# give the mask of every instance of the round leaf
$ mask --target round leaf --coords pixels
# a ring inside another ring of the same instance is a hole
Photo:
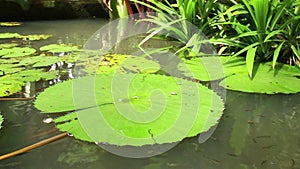
[[[268,94],[283,93],[287,94],[292,93],[296,93],[300,92],[300,69],[294,66],[290,66],[283,64],[278,63],[274,70],[272,67],[272,62],[268,62],[270,63],[260,64],[255,72],[252,79],[249,78],[246,72],[242,72],[236,73],[222,81],[220,85],[228,89],[252,93],[264,93]]]
[[[60,58],[56,56],[45,56],[39,55],[41,56],[37,56],[27,57],[22,60],[21,60],[19,64],[22,65],[26,65],[24,66],[31,65],[34,67],[44,67],[49,66],[56,63],[60,61]]]
[[[130,145],[139,146],[147,144],[160,144],[180,141],[186,137],[191,137],[208,130],[212,126],[216,125],[222,114],[224,107],[221,98],[208,88],[197,83],[178,78],[160,75],[144,74],[100,74],[102,75],[89,76],[60,83],[47,89],[36,98],[35,107],[44,112],[49,113],[56,113],[69,111],[74,112],[56,119],[57,127],[62,131],[67,131],[79,139],[94,142],[104,142],[116,145]]]
[[[200,57],[196,58],[192,58],[191,60],[186,60],[178,65],[178,68],[185,76],[190,77],[197,79],[201,81],[211,81],[223,78],[234,73],[238,72],[242,72],[246,71],[244,67],[245,63],[244,58],[240,57],[228,58],[230,57]]]
[[[13,47],[15,48],[1,49],[0,52],[0,56],[2,56],[2,58],[6,58],[21,57],[30,55],[35,53],[36,51],[35,49],[28,47]]]
[[[15,38],[19,38],[21,35],[17,33],[0,33],[0,39],[4,39]]]

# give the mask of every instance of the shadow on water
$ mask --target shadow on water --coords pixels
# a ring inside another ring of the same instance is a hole
[[[199,144],[197,137],[186,139],[171,150],[163,154],[154,157],[142,159],[133,159],[116,156],[102,149],[96,145],[79,141],[71,137],[65,138],[34,150],[24,154],[0,161],[0,169],[64,169],[68,168],[81,169],[117,169],[121,168],[140,169],[178,169],[191,168],[217,169],[221,168],[226,169],[273,169],[300,168],[300,146],[299,148],[300,137],[299,132],[300,126],[299,122],[300,118],[299,112],[300,108],[299,99],[300,94],[292,95],[267,95],[249,94],[227,91],[226,109],[218,127],[212,136],[204,144]],[[0,110],[5,117],[4,128],[0,130],[0,154],[4,154],[31,144],[58,133],[57,131],[41,134],[48,131],[52,131],[56,127],[52,124],[44,124],[42,120],[49,116],[40,113],[33,107],[33,101],[0,101]],[[60,40],[65,43],[72,42],[82,45],[105,21],[98,20],[90,21],[88,20],[84,22],[80,21],[34,22],[25,23],[23,28],[6,28],[1,31],[16,32],[24,34],[39,33],[51,33],[59,39],[49,39],[56,43]],[[41,88],[49,85],[44,82],[32,84],[33,88]]]

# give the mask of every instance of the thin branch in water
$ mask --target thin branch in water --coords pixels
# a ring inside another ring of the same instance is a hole
[[[0,161],[17,155],[22,154],[31,150],[45,145],[58,140],[63,138],[69,135],[67,134],[69,133],[63,133],[59,134],[55,136],[51,137],[47,139],[45,139],[36,143],[21,149],[15,151],[7,154],[3,155],[0,156]]]
[[[0,101],[23,101],[28,100],[32,100],[35,98],[0,98]]]

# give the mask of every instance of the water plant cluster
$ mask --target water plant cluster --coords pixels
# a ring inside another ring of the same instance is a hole
[[[196,0],[192,1],[186,0],[175,0],[171,1],[159,0],[128,0],[135,3],[139,12],[146,12],[145,7],[149,11],[168,14],[169,15],[176,16],[178,20],[183,19],[192,23],[200,29],[209,38],[211,42],[215,44],[219,54],[230,56],[241,56],[246,57],[247,68],[251,78],[253,71],[253,65],[258,62],[272,61],[272,67],[274,68],[277,61],[295,65],[299,67],[300,54],[299,37],[300,28],[299,24],[300,18],[300,4],[299,0],[290,0],[286,1],[272,0],[232,0],[228,1],[204,0]],[[174,18],[164,15],[149,16],[145,21],[160,25],[165,25],[171,22],[174,22]],[[189,48],[184,48],[191,50],[199,44],[199,39],[190,36],[182,41],[184,45],[189,44]],[[183,29],[175,29],[170,25],[167,30],[179,36],[184,35],[188,36],[183,24]],[[125,5],[118,7],[131,8],[126,2]],[[196,51],[194,51],[189,53],[194,56]],[[125,15],[118,14],[119,17],[124,17]],[[132,14],[129,9],[127,14]],[[118,13],[116,9],[113,13]]]
[[[32,47],[29,42],[51,37],[51,35],[21,35],[17,33],[0,33],[0,39],[4,40],[0,45],[0,97],[9,96],[20,91],[27,82],[60,78],[59,71],[50,68],[59,63],[69,65],[73,68],[72,73],[79,76],[49,87],[38,95],[34,103],[36,108],[45,113],[57,113],[61,116],[54,120],[58,129],[72,134],[77,139],[92,142],[103,142],[116,145],[127,145],[140,146],[148,144],[161,144],[179,141],[206,131],[217,124],[222,115],[224,108],[224,102],[216,92],[205,85],[211,82],[217,82],[219,86],[227,89],[253,93],[261,93],[272,94],[283,93],[288,94],[300,92],[299,45],[299,8],[300,2],[296,0],[279,1],[273,0],[210,1],[198,0],[178,0],[170,1],[148,0],[142,1],[136,0],[124,1],[105,1],[106,5],[114,12],[114,17],[121,17],[132,13],[131,3],[135,3],[140,14],[137,23],[150,23],[158,26],[148,32],[138,46],[141,46],[155,37],[164,38],[171,41],[174,36],[181,44],[173,48],[162,48],[159,52],[171,49],[180,57],[181,62],[176,62],[175,67],[181,76],[172,77],[162,70],[162,65],[156,59],[150,59],[150,54],[146,52],[142,57],[130,55],[110,53],[103,55],[101,51],[84,50],[77,46],[62,44],[50,44],[37,48]],[[183,111],[185,116],[179,125],[175,125],[173,132],[188,128],[185,134],[165,132],[181,117]],[[209,42],[214,44],[217,52],[211,54],[203,52]],[[128,119],[121,115],[118,106],[133,114],[132,119]],[[193,23],[200,31],[190,31],[187,26],[187,22]],[[144,114],[143,123],[137,123],[134,116]],[[155,11],[155,15],[144,15],[143,11]],[[121,84],[113,92],[114,80]],[[159,31],[168,31],[167,35],[162,37]],[[222,71],[216,66],[216,62],[220,62],[222,66]],[[202,37],[203,33],[208,36],[209,40]],[[155,112],[147,112],[150,106]],[[76,98],[86,98],[76,102]],[[182,106],[182,100],[188,100]],[[190,123],[191,119],[195,119],[194,123]],[[131,80],[129,85],[125,80]],[[149,122],[154,117],[158,119]],[[13,43],[12,39],[20,43]],[[196,97],[201,94],[201,99]],[[160,92],[155,91],[160,88]],[[0,115],[0,125],[2,120]]]

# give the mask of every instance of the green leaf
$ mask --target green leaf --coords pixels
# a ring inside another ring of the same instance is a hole
[[[0,39],[6,39],[15,38],[19,38],[21,35],[17,33],[0,33]]]
[[[15,48],[1,49],[0,52],[0,56],[2,56],[2,58],[6,58],[21,57],[27,56],[35,53],[37,51],[33,48],[27,47],[13,47]]]
[[[41,47],[40,50],[42,51],[46,51],[54,53],[66,52],[70,52],[79,51],[79,50],[78,46],[69,45],[63,44],[49,44],[51,45],[46,45]]]
[[[17,67],[20,65],[16,64],[9,64],[11,63],[7,64],[4,64],[2,61],[2,59],[0,59],[0,63],[2,63],[0,66],[0,70],[2,73],[2,75],[15,73],[20,71],[24,69],[25,68]],[[0,75],[1,77],[1,73]]]
[[[0,97],[7,96],[8,96],[15,93],[20,91],[21,90],[23,85],[24,85],[26,84],[22,81],[19,81],[12,78],[10,78],[6,76],[1,76],[0,79]]]
[[[0,44],[0,49],[7,48],[11,48],[19,46],[17,43],[3,43],[5,44]]]
[[[133,72],[140,73],[154,73],[160,70],[160,65],[157,63],[151,60],[149,60],[143,57],[129,57],[123,61],[120,65],[123,69],[129,70]]]
[[[281,44],[280,42],[280,45],[276,47],[276,48],[273,55],[272,66],[274,70],[279,54],[284,43],[283,41]]]
[[[227,57],[197,57],[199,58],[194,58],[190,60],[182,60],[185,62],[179,63],[178,68],[185,76],[190,77],[197,79],[201,81],[211,81],[215,80],[220,79],[238,72],[245,72],[246,70],[245,62],[243,57],[235,57],[231,58]]]
[[[300,69],[294,66],[290,66],[283,64],[277,63],[274,69],[272,67],[272,62],[267,63],[259,65],[254,77],[250,80],[246,72],[240,72],[228,77],[219,83],[220,85],[228,89],[233,90],[252,93],[262,93],[271,94],[282,93],[287,94],[300,92]]]
[[[46,34],[33,34],[29,35],[22,35],[18,38],[21,38],[25,40],[35,41],[38,40],[44,40],[49,38],[53,36],[52,35]]]
[[[186,60],[178,65],[179,70],[186,76],[197,79],[201,81],[210,81],[220,79],[225,77],[225,79],[221,81],[220,85],[228,89],[246,92],[255,93],[265,93],[269,94],[280,93],[295,93],[300,92],[300,86],[298,85],[300,81],[300,69],[294,66],[289,66],[278,62],[273,70],[272,62],[268,62],[263,64],[259,64],[257,70],[252,70],[254,71],[252,79],[249,78],[249,73],[247,70],[245,59],[241,57],[235,57],[231,58],[227,57],[201,57],[199,58],[194,58],[190,60]]]
[[[253,68],[255,59],[255,55],[256,53],[257,47],[253,48],[251,48],[247,51],[246,60],[246,64],[249,76],[251,77],[249,78],[252,78]]]
[[[149,144],[161,144],[179,141],[187,137],[191,137],[208,130],[212,126],[216,125],[222,114],[224,107],[222,100],[211,90],[206,87],[194,82],[167,76],[151,74],[103,74],[94,76],[88,76],[56,84],[38,95],[34,106],[45,113],[56,113],[69,111],[74,112],[55,119],[56,126],[62,131],[66,131],[72,134],[76,138],[86,141],[95,142],[103,142],[115,145],[128,145],[139,146]]]
[[[82,57],[78,56],[76,63],[76,66],[80,67],[82,71],[83,71],[89,74],[106,74],[115,72],[119,67],[119,64],[124,61],[124,59],[130,57],[130,55],[110,54],[106,54],[108,55],[100,56],[97,55],[88,57]]]
[[[20,71],[10,74],[5,74],[4,76],[0,76],[0,97],[4,96],[8,96],[17,92],[21,91],[22,87],[23,86],[24,86],[26,82],[32,82],[42,80],[40,79],[49,80],[55,78],[57,75],[57,71],[45,72],[41,69],[30,69],[28,70],[24,70]]]
[[[58,62],[62,60],[58,57],[54,56],[47,56],[39,55],[41,56],[37,56],[27,57],[25,58],[20,61],[19,65],[23,65],[25,66],[32,65],[34,67],[44,67],[49,66]]]
[[[112,54],[106,54],[108,55],[100,56],[84,57],[82,58],[78,57],[77,61],[76,66],[80,66],[82,70],[83,71],[89,74],[106,74],[113,73],[116,71],[120,73],[122,72],[141,73],[154,73],[160,70],[160,65],[154,61],[147,59],[144,57],[139,57],[130,55]]]
[[[300,51],[296,49],[297,48],[293,45],[291,45],[291,48],[293,52],[300,61]]]

